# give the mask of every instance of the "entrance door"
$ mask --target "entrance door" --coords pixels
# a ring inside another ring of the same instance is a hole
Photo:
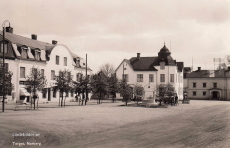
[[[218,97],[218,92],[217,91],[213,91],[212,93],[213,95],[212,99],[217,99]]]
[[[51,90],[52,89],[48,88],[48,101],[51,101]]]

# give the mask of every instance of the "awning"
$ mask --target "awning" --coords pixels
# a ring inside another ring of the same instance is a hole
[[[30,92],[29,94],[25,88],[20,88],[20,96],[30,96]]]

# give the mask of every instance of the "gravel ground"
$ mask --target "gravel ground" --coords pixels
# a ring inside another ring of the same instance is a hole
[[[220,147],[224,148],[230,147],[230,102],[220,101],[197,101],[193,100],[188,104],[179,104],[181,105],[165,108],[149,108],[143,107],[121,106],[124,103],[104,103],[100,105],[93,101],[89,102],[87,106],[78,106],[76,102],[69,102],[65,108],[58,108],[56,104],[40,104],[39,110],[27,110],[13,111],[14,106],[6,106],[6,111],[0,114],[0,148],[17,147],[22,144],[22,147],[58,147],[62,148],[73,147],[96,147],[100,148],[109,147],[158,147],[172,147],[179,148],[190,147],[194,148],[201,147]],[[28,145],[30,141],[33,145]],[[34,146],[41,143],[41,145]],[[21,136],[17,135],[21,133]]]

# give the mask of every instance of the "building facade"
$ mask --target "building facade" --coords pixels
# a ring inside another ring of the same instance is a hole
[[[199,66],[197,70],[187,74],[186,76],[187,78],[187,82],[188,98],[191,99],[211,100],[230,100],[230,69],[214,70],[201,70],[201,66],[200,68]]]
[[[8,66],[8,70],[13,72],[12,82],[14,86],[13,94],[8,94],[7,97],[8,102],[12,101],[14,102],[17,100],[29,101],[32,95],[25,90],[26,78],[30,73],[31,68],[36,68],[40,69],[42,73],[47,79],[47,83],[43,92],[38,92],[39,102],[50,102],[48,101],[58,102],[60,95],[57,89],[54,79],[55,75],[58,75],[59,70],[67,69],[67,70],[71,71],[71,76],[74,81],[78,81],[80,76],[86,75],[86,61],[82,58],[74,53],[67,47],[65,45],[57,44],[57,41],[53,40],[52,44],[43,42],[37,40],[37,35],[33,34],[32,33],[31,38],[28,38],[13,34],[13,29],[6,29],[5,38],[5,44],[3,45],[3,40],[2,32],[0,35],[0,56],[2,60],[3,54],[3,46],[5,47],[5,62]],[[75,92],[69,92],[66,96],[66,100],[70,100],[74,99]],[[87,76],[93,71],[87,66]]]
[[[116,70],[116,74],[118,79],[122,79],[123,77],[130,86],[134,86],[136,84],[140,84],[144,89],[144,98],[146,99],[149,97],[156,97],[156,86],[160,84],[162,84],[171,83],[174,87],[179,99],[183,99],[183,62],[177,62],[171,57],[171,53],[165,45],[164,45],[162,49],[159,51],[158,56],[152,57],[141,57],[139,52],[138,54],[137,52],[137,57],[133,57],[130,59],[124,59],[121,63],[117,68]]]

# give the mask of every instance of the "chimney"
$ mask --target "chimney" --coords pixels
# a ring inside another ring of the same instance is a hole
[[[13,33],[13,28],[11,27],[6,27],[5,30],[6,28],[6,32],[11,33]]]
[[[198,67],[198,71],[202,70],[201,69],[201,67]]]
[[[140,57],[140,53],[137,53],[137,57],[139,60]]]
[[[37,40],[37,35],[33,34],[32,33],[31,37],[33,40]]]
[[[57,44],[57,41],[56,40],[52,40],[52,44],[55,45]]]

